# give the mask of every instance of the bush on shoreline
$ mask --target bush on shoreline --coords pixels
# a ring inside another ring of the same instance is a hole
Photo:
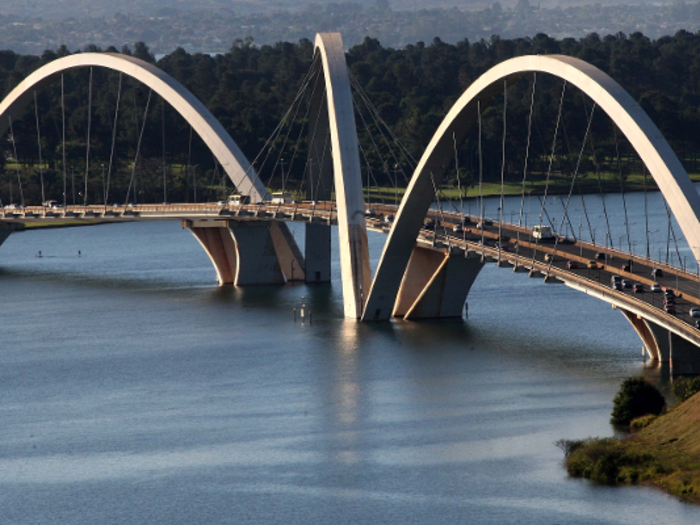
[[[657,415],[663,412],[666,407],[666,403],[664,398],[657,388],[652,385],[642,377],[635,377],[624,380],[618,392],[613,401],[613,410],[611,416],[611,423],[615,425],[629,425],[632,420],[649,414]]]

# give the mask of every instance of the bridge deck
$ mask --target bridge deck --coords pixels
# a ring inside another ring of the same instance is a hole
[[[700,344],[700,332],[688,312],[691,306],[700,305],[700,281],[698,275],[633,254],[585,242],[569,241],[562,243],[535,243],[531,230],[504,222],[500,227],[502,239],[498,243],[499,225],[496,221],[480,230],[475,226],[478,218],[471,216],[462,233],[454,233],[451,228],[462,220],[458,213],[430,211],[428,215],[438,225],[434,228],[421,230],[418,242],[433,249],[447,252],[455,250],[476,252],[488,259],[540,272],[584,290],[589,290],[610,303],[658,320],[684,337]],[[123,206],[110,206],[98,205],[51,208],[39,206],[0,210],[0,223],[39,222],[49,224],[65,220],[87,221],[105,223],[161,220],[196,219],[276,220],[280,221],[338,223],[334,202],[302,202],[292,204],[230,205],[215,203],[144,204]],[[368,229],[387,233],[393,224],[389,218],[397,212],[397,206],[382,204],[371,204],[366,218]],[[676,314],[668,313],[663,310],[662,294],[648,292],[654,282],[677,291]],[[645,286],[645,293],[633,293],[632,289],[612,290],[609,283],[613,274]],[[594,260],[598,263],[599,269],[587,269],[587,263]],[[652,269],[661,269],[663,277],[652,278]],[[631,272],[621,270],[623,264],[631,264]],[[576,263],[578,268],[566,268],[569,261]],[[546,255],[553,256],[553,261],[545,261]]]

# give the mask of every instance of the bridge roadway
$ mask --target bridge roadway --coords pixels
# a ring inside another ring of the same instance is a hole
[[[416,245],[453,256],[478,255],[484,260],[542,277],[548,282],[562,282],[583,292],[608,302],[625,313],[646,319],[651,319],[700,348],[700,330],[695,328],[695,320],[688,314],[690,307],[700,305],[700,280],[696,274],[625,252],[590,243],[565,239],[561,242],[535,242],[530,229],[504,222],[501,226],[501,243],[498,242],[499,228],[498,222],[486,225],[483,230],[477,228],[478,217],[468,216],[463,232],[454,232],[453,227],[461,222],[461,216],[453,212],[439,213],[432,208],[428,214],[436,226],[422,229]],[[51,224],[67,220],[87,220],[100,223],[127,222],[150,220],[169,220],[200,221],[204,220],[279,221],[331,224],[337,224],[337,212],[334,202],[302,202],[286,204],[223,205],[219,203],[193,203],[73,206],[53,208],[30,206],[18,209],[1,209],[0,220],[5,224],[32,222]],[[386,233],[390,230],[397,206],[384,204],[367,205],[366,223],[369,229]],[[663,308],[663,293],[650,293],[650,287],[654,282],[677,291],[676,314],[665,312]],[[613,274],[644,286],[645,293],[634,293],[630,287],[617,292],[611,288],[610,281]],[[655,269],[660,269],[664,275],[654,280],[651,273]],[[589,261],[595,261],[597,269],[588,268]],[[630,264],[630,272],[622,270],[623,264]],[[571,260],[577,268],[566,267]]]

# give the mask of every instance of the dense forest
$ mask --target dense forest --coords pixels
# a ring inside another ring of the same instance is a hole
[[[696,170],[697,155],[700,151],[700,110],[700,35],[681,32],[652,41],[639,33],[557,40],[541,34],[528,38],[506,40],[498,38],[448,45],[437,39],[427,45],[421,42],[398,49],[386,48],[372,38],[346,51],[350,72],[379,115],[414,158],[418,158],[452,104],[479,75],[504,59],[527,54],[563,54],[578,57],[606,71],[640,102],[691,172]],[[163,177],[167,179],[169,201],[185,201],[215,199],[232,189],[221,187],[222,173],[207,149],[180,116],[146,88],[124,77],[120,88],[119,74],[99,69],[85,69],[64,75],[67,171],[79,189],[89,173],[89,203],[102,202],[104,170],[111,171],[109,202],[124,200],[133,169],[136,176],[136,200],[142,203],[163,201]],[[156,62],[158,66],[176,78],[205,103],[251,160],[255,158],[292,104],[312,65],[313,45],[309,40],[258,47],[250,41],[236,40],[225,55],[189,54],[180,48]],[[23,117],[13,122],[13,133],[2,143],[0,197],[7,204],[12,183],[15,201],[19,201],[17,170],[21,173],[24,200],[39,203],[42,176],[47,198],[62,200],[63,185],[61,84],[57,82],[36,93],[37,106],[30,104]],[[532,98],[533,79],[529,77],[507,89],[506,180],[522,178],[531,100],[534,100],[529,170],[536,176],[546,171],[563,82],[542,76],[536,80],[536,97]],[[628,146],[600,111],[593,116],[581,172],[613,172],[622,178],[641,167],[635,163]],[[565,92],[562,114],[563,131],[556,146],[555,169],[562,173],[573,172],[593,103],[572,88]],[[499,180],[501,172],[502,97],[484,111],[483,132],[484,179]],[[0,84],[5,95],[33,70],[69,52],[65,47],[38,57],[0,51]],[[364,118],[357,118],[364,161],[379,185],[392,185],[392,174],[376,147],[371,124],[363,126]],[[459,175],[466,184],[475,181],[477,170],[477,139],[474,133],[458,147]],[[298,112],[287,144],[301,160],[306,156],[307,134],[303,132],[304,110]],[[302,184],[305,165],[288,161],[286,168],[291,186]],[[125,53],[156,63],[144,43],[130,48],[104,50]],[[261,171],[262,179],[279,188],[279,173]],[[114,164],[109,168],[114,128],[116,132]],[[88,123],[90,127],[89,167],[86,171]],[[40,149],[37,140],[36,114],[40,120]],[[114,123],[117,98],[120,102],[117,127]],[[137,160],[136,153],[140,134],[144,133]]]

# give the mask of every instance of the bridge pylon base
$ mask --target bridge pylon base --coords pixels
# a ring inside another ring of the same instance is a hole
[[[484,264],[478,254],[465,256],[461,254],[452,255],[416,246],[410,260],[394,310],[394,316],[408,320],[462,317],[467,296],[473,283]]]
[[[185,220],[182,225],[189,229],[207,252],[217,272],[217,279],[220,285],[233,285],[237,286],[267,284],[283,284],[289,280],[305,280],[305,267],[303,258],[286,224],[269,221],[206,220],[196,221]]]
[[[306,283],[313,283],[330,282],[331,278],[331,229],[330,225],[314,223],[306,223],[305,228],[306,235],[305,244],[306,278]]]
[[[646,352],[653,361],[668,365],[672,375],[700,375],[700,348],[685,339],[665,328],[647,319],[621,308],[617,307],[632,325],[642,341]]]

